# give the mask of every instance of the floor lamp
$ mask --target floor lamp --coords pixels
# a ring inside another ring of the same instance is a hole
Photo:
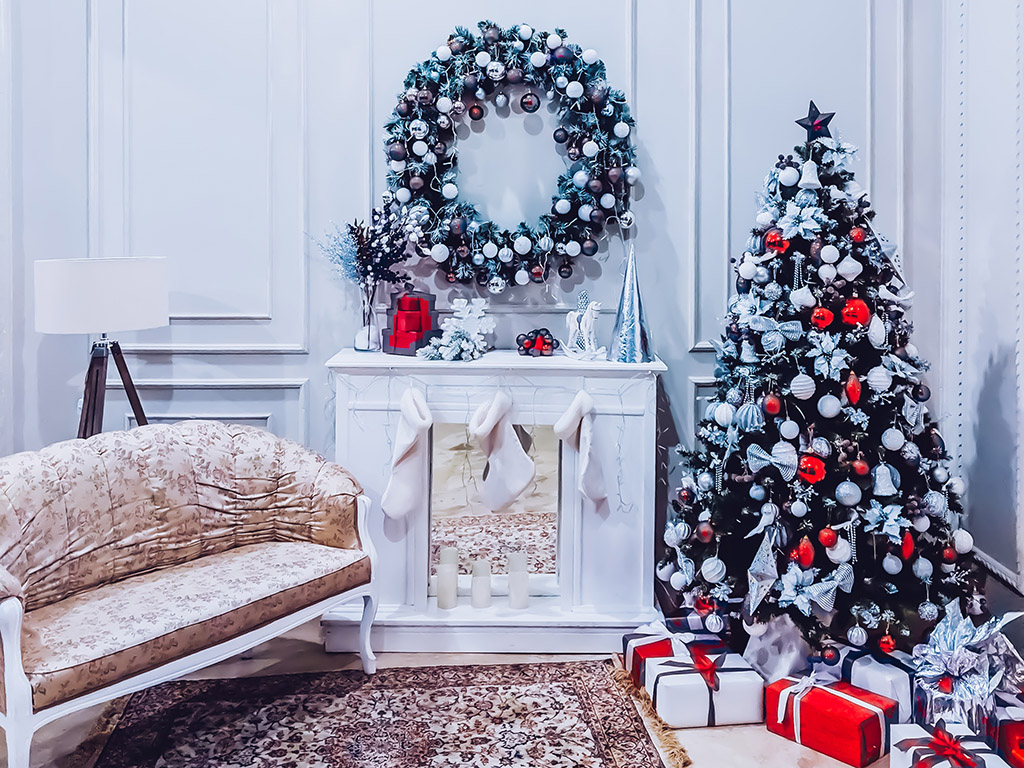
[[[109,333],[140,330],[164,326],[169,324],[168,289],[165,258],[98,258],[35,261],[35,323],[37,332],[51,334],[98,334],[100,338],[93,342],[86,378],[78,437],[87,438],[102,431],[108,356],[113,358],[138,425],[148,423],[119,344],[108,337]]]

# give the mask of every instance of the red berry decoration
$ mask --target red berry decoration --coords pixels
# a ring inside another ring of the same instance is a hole
[[[867,476],[870,472],[870,466],[864,459],[857,459],[852,462],[851,466],[855,474],[862,476]]]
[[[859,326],[867,324],[870,318],[870,311],[866,303],[861,298],[850,298],[846,303],[841,312],[843,322],[848,325]]]
[[[855,243],[863,243],[866,238],[866,233],[864,229],[860,227],[854,227],[850,229],[849,234],[850,239]]]
[[[942,555],[941,555],[943,562],[947,564],[951,564],[955,562],[957,558],[957,553],[953,547],[945,547],[942,551]]]
[[[884,653],[889,654],[893,652],[896,647],[896,643],[890,634],[884,634],[879,640],[879,647]]]
[[[811,322],[817,329],[825,329],[834,321],[834,313],[826,307],[816,307],[811,314]]]
[[[708,543],[714,538],[714,528],[706,521],[698,524],[695,531],[695,534],[699,541],[703,543]]]
[[[798,548],[794,548],[789,551],[788,556],[789,560],[793,562],[797,561],[799,557],[799,553]]]
[[[800,458],[798,473],[801,479],[811,484],[817,483],[825,477],[825,465],[822,459],[816,456],[806,455]]]
[[[785,252],[790,246],[790,241],[783,238],[782,233],[780,229],[770,229],[765,235],[765,245],[772,250],[780,254]]]
[[[827,665],[833,666],[837,664],[840,657],[839,653],[835,647],[829,646],[822,650],[821,655],[822,661]]]
[[[774,394],[768,394],[763,397],[762,404],[763,410],[770,415],[777,415],[780,413],[782,404],[780,398]]]
[[[541,356],[551,356],[559,346],[559,342],[546,327],[533,330],[525,334],[520,334],[517,338],[518,351],[520,355]]]
[[[909,530],[905,530],[903,534],[901,545],[901,554],[904,561],[908,561],[913,554],[915,549],[915,542]]]
[[[845,385],[845,391],[848,399],[851,405],[856,405],[861,397],[862,391],[862,385],[860,380],[851,369]]]
[[[806,569],[812,567],[815,557],[815,551],[812,543],[808,537],[804,536],[799,543],[797,549],[797,562],[801,567]]]
[[[818,533],[818,539],[823,547],[828,548],[834,547],[838,540],[838,535],[836,531],[830,527],[826,527]]]

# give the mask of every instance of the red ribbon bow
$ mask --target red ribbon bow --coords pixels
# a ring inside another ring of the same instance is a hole
[[[691,649],[691,657],[693,666],[699,673],[704,680],[709,689],[713,691],[718,691],[720,687],[720,678],[717,671],[724,665],[727,655],[723,653],[712,659],[705,654],[699,651]]]
[[[935,726],[928,739],[903,739],[894,746],[901,750],[923,750],[914,756],[912,765],[916,768],[930,768],[944,764],[954,768],[976,768],[984,765],[984,759],[981,754],[991,754],[992,750],[986,749],[970,750],[963,746],[961,737],[950,734],[946,728],[944,721],[940,719]]]

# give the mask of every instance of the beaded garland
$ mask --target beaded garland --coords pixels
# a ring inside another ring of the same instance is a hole
[[[631,137],[634,122],[623,92],[608,86],[604,65],[595,52],[567,42],[565,30],[539,31],[523,23],[506,29],[482,20],[479,35],[460,27],[426,60],[409,71],[393,114],[385,125],[385,150],[388,160],[388,187],[423,227],[429,240],[423,249],[445,273],[449,282],[476,283],[497,294],[511,284],[544,283],[553,268],[561,278],[571,277],[575,259],[597,254],[599,236],[613,223],[623,230],[633,226],[633,214],[629,211],[630,189],[641,178]],[[542,94],[555,104],[560,121],[552,137],[568,162],[566,170],[558,179],[550,213],[542,214],[533,226],[523,222],[511,231],[482,218],[472,203],[459,199],[456,127],[460,120],[480,120],[491,110],[517,109],[530,114],[540,108]]]

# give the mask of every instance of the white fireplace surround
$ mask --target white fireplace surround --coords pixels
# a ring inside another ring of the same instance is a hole
[[[379,651],[468,652],[611,652],[619,646],[622,633],[656,616],[653,593],[657,375],[666,369],[661,360],[639,365],[576,360],[563,356],[544,358],[523,357],[511,350],[496,350],[470,362],[445,363],[392,355],[344,350],[328,361],[336,391],[336,460],[355,474],[373,503],[369,529],[378,552],[380,605],[373,629],[373,647]],[[519,424],[554,425],[582,389],[592,397],[595,407],[593,427],[594,455],[604,474],[609,500],[596,506],[578,492],[578,455],[571,445],[562,442],[557,579],[542,575],[532,578],[530,607],[522,610],[508,609],[503,576],[494,576],[496,596],[490,609],[473,609],[469,604],[468,591],[461,582],[459,604],[452,610],[438,610],[429,579],[430,471],[423,472],[422,504],[401,520],[385,519],[379,502],[388,480],[401,397],[410,386],[421,390],[435,423],[467,423],[476,408],[502,389],[513,401],[512,419]],[[352,651],[358,648],[358,614],[341,607],[323,618],[327,651]]]

